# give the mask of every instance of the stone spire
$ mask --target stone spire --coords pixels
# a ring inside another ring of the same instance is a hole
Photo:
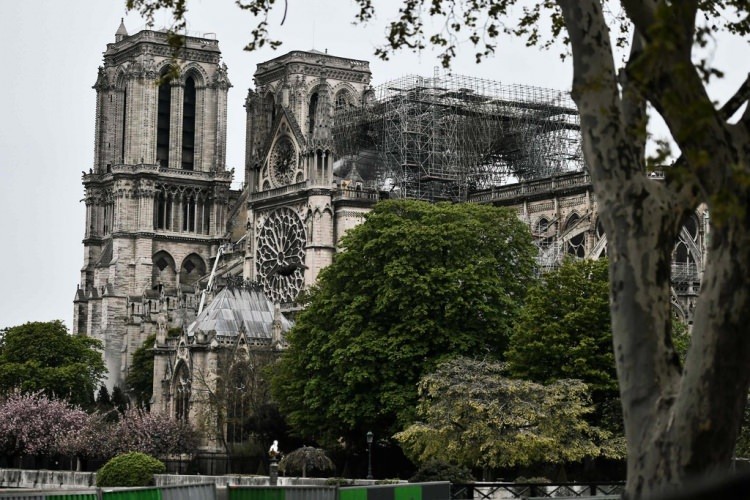
[[[125,38],[129,36],[124,24],[124,18],[121,18],[121,22],[120,25],[115,34],[115,41],[118,42]]]

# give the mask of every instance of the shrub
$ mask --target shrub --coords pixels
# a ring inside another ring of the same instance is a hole
[[[157,459],[148,455],[138,452],[131,452],[114,457],[109,461],[97,472],[96,481],[97,487],[131,487],[150,486],[155,484],[154,479],[154,474],[160,474],[166,471],[165,465]]]
[[[428,460],[421,465],[413,477],[409,478],[409,482],[449,481],[452,483],[470,483],[474,481],[472,474],[466,467],[453,464],[438,460]]]

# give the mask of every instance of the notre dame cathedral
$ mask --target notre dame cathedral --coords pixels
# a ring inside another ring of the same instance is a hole
[[[258,65],[246,101],[246,159],[243,189],[230,189],[235,172],[225,169],[227,94],[231,86],[216,39],[185,36],[176,79],[163,78],[175,64],[166,32],[145,30],[130,36],[122,23],[105,51],[96,82],[96,135],[93,167],[83,175],[86,209],[83,267],[74,301],[74,330],[103,341],[109,386],[123,385],[134,352],[150,335],[156,334],[153,407],[187,419],[196,412],[195,376],[216,373],[220,350],[282,350],[297,297],[333,259],[341,235],[359,223],[379,199],[405,197],[438,201],[488,203],[511,207],[528,225],[538,246],[540,269],[557,264],[567,254],[586,259],[606,255],[606,236],[597,216],[597,201],[582,161],[577,112],[566,93],[530,87],[506,86],[469,77],[408,77],[374,88],[368,62],[311,51],[294,51]],[[673,301],[677,313],[689,324],[702,273],[708,230],[708,214],[700,212],[686,222],[674,252]]]

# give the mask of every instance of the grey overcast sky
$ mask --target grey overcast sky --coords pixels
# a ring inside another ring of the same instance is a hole
[[[93,165],[95,96],[93,86],[106,44],[112,42],[122,16],[130,35],[144,28],[146,23],[135,13],[125,14],[125,0],[0,0],[0,67],[4,68],[0,82],[0,239],[0,328],[30,321],[63,320],[69,327],[72,322],[72,304],[83,256],[84,209],[81,173]],[[188,29],[195,34],[214,33],[219,42],[233,87],[228,96],[228,168],[235,168],[235,179],[242,180],[245,129],[243,102],[257,64],[291,50],[326,50],[333,55],[370,60],[374,85],[408,74],[431,76],[438,63],[436,52],[400,53],[386,63],[373,58],[374,48],[383,41],[386,22],[396,14],[400,0],[377,0],[378,19],[364,26],[352,26],[356,6],[349,0],[290,0],[286,21],[281,27],[282,8],[278,8],[270,19],[270,35],[285,42],[278,51],[243,52],[242,48],[250,39],[251,16],[239,10],[233,0],[189,0]],[[505,40],[500,43],[496,55],[479,65],[474,64],[471,47],[467,44],[453,67],[454,73],[498,80],[505,84],[524,84],[564,90],[570,88],[571,74],[570,62],[560,62],[558,51],[547,52],[526,48],[520,41]],[[719,68],[730,71],[726,80],[711,88],[717,100],[724,100],[747,74],[747,43],[721,44],[714,57]],[[165,14],[157,20],[156,29],[169,24]]]

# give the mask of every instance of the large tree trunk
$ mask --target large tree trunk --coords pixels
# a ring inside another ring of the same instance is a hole
[[[728,465],[732,455],[750,379],[750,336],[745,325],[750,325],[750,292],[746,282],[750,272],[750,175],[747,171],[748,141],[747,128],[731,128],[712,105],[690,59],[697,2],[689,0],[674,3],[621,1],[635,26],[633,49],[624,78],[618,79],[600,0],[558,0],[570,37],[574,66],[573,96],[580,110],[584,152],[607,235],[610,267],[613,338],[628,448],[628,473],[625,498],[642,498],[678,487],[687,479]],[[684,216],[696,209],[699,202],[707,203],[713,217],[708,261],[696,310],[691,344],[684,371],[674,350],[671,337],[670,282],[671,252]],[[643,112],[648,99],[666,121],[683,154],[683,161],[669,171],[665,182],[650,180],[645,173]],[[657,21],[670,28],[671,45],[652,44]]]

